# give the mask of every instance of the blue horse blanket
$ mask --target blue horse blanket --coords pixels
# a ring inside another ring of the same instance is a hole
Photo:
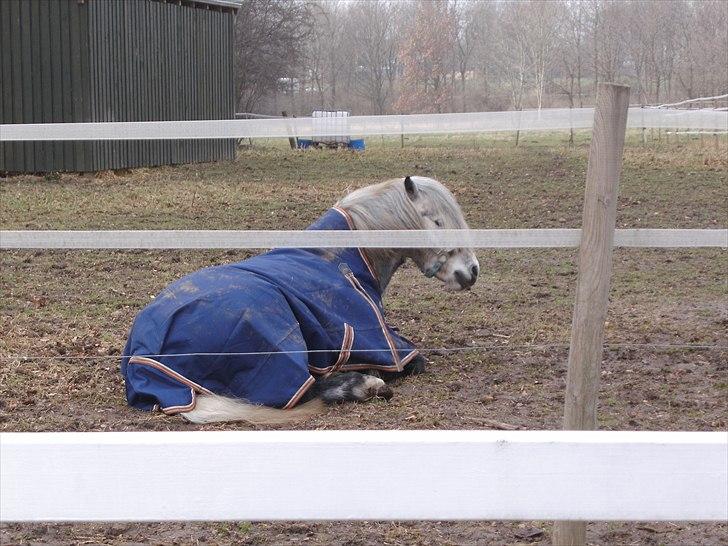
[[[207,268],[188,275],[165,288],[134,320],[122,358],[121,371],[125,378],[127,400],[130,405],[143,410],[160,410],[170,414],[194,409],[196,393],[212,393],[244,399],[251,403],[281,408],[292,408],[314,382],[314,375],[325,375],[340,371],[372,369],[399,372],[417,353],[412,344],[387,325],[383,317],[382,293],[375,273],[360,248],[342,249],[278,249],[237,263]],[[347,212],[333,208],[307,229],[314,230],[345,230],[354,229]]]

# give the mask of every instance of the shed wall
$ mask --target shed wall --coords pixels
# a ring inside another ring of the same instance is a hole
[[[107,0],[4,0],[0,4],[1,87],[0,120],[4,123],[23,123],[101,121],[142,121],[234,118],[232,59],[233,11],[215,6],[171,3],[154,0],[127,2]],[[86,171],[228,159],[234,158],[235,140],[127,141],[0,143],[0,172]]]

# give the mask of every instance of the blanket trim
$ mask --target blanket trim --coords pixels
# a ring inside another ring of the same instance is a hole
[[[190,404],[183,406],[174,406],[162,407],[158,404],[154,405],[164,413],[170,415],[181,413],[193,410],[196,404],[196,396],[197,392],[208,394],[214,394],[207,389],[183,376],[165,365],[151,358],[138,356],[133,356],[129,358],[128,364],[132,364],[143,365],[152,367],[162,372],[179,382],[190,388],[191,396],[191,400]]]
[[[308,367],[310,372],[327,377],[339,370],[349,359],[351,355],[351,350],[353,345],[355,332],[353,328],[348,323],[344,323],[344,334],[341,348],[338,359],[333,365],[323,368],[321,368],[309,365]]]
[[[290,409],[295,406],[300,399],[308,390],[312,386],[316,379],[312,376],[308,376],[310,377],[305,381],[294,395],[289,401],[282,409],[286,410]]]
[[[344,274],[347,279],[357,292],[367,301],[374,312],[380,325],[380,327],[386,340],[393,358],[394,366],[397,371],[402,371],[403,367],[398,352],[389,332],[388,327],[379,309],[376,304],[371,298],[353,273],[350,271]]]
[[[398,371],[403,371],[395,366],[378,365],[362,363],[350,363],[352,364],[347,364],[341,367],[339,371],[350,371],[371,370],[378,370],[387,372]],[[419,354],[419,350],[415,349],[403,358],[401,360],[401,365],[403,369],[413,358]]]
[[[161,363],[153,359],[146,357],[134,356],[129,359],[129,364],[143,365],[152,367],[164,373],[179,382],[190,388],[191,397],[191,401],[188,405],[182,406],[174,406],[162,407],[158,404],[155,404],[155,408],[168,415],[173,415],[190,411],[194,409],[196,405],[196,396],[198,392],[203,394],[214,395],[213,392],[192,381],[175,371]],[[289,409],[294,406],[313,384],[315,380],[314,376],[310,376],[299,388],[283,409]],[[345,354],[350,354],[348,349]],[[353,329],[349,328],[353,335]]]
[[[356,247],[361,257],[370,273],[378,285],[380,280],[367,255],[364,249]],[[341,208],[337,207],[332,207],[332,209],[336,211],[342,215],[346,221],[351,231],[352,230],[356,230],[353,220],[347,211]]]

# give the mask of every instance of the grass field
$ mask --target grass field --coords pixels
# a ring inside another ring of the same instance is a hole
[[[392,177],[416,174],[437,177],[453,190],[473,228],[580,227],[589,133],[577,133],[575,147],[566,146],[567,135],[525,134],[516,149],[510,136],[413,137],[406,140],[369,138],[366,153],[289,150],[286,141],[255,141],[253,148],[241,149],[237,161],[81,175],[19,176],[0,179],[0,228],[6,229],[296,229],[305,227],[348,190]],[[491,428],[499,423],[529,429],[559,429],[576,271],[574,250],[478,250],[482,274],[470,292],[449,294],[411,268],[396,277],[385,299],[389,321],[429,353],[429,373],[397,382],[393,401],[339,406],[297,428]],[[1,252],[0,431],[242,429],[244,425],[197,427],[179,419],[143,413],[127,408],[117,358],[135,314],[169,282],[202,266],[239,260],[251,254],[240,251],[5,251]],[[600,428],[635,430],[725,430],[727,426],[728,350],[657,347],[645,345],[728,345],[725,250],[618,249],[615,254],[599,407]],[[551,524],[539,522],[380,523],[235,523],[212,524],[6,525],[0,527],[1,543],[92,544],[191,544],[232,542],[244,544],[517,544],[547,541]],[[628,138],[618,208],[617,227],[712,228],[726,227],[728,148],[724,138],[716,149],[712,139],[641,144],[637,132]],[[728,526],[715,524],[657,523],[598,523],[589,527],[590,544],[728,544]],[[488,349],[448,352],[442,348],[488,346]],[[58,356],[80,356],[84,359],[61,360]]]

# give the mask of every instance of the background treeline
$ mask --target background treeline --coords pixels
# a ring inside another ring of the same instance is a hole
[[[236,18],[235,48],[237,81],[237,112],[310,114],[313,109],[347,110],[357,114],[473,111],[592,105],[596,83],[604,80],[632,85],[632,104],[655,104],[728,92],[728,2],[724,0],[519,0],[245,0]]]

